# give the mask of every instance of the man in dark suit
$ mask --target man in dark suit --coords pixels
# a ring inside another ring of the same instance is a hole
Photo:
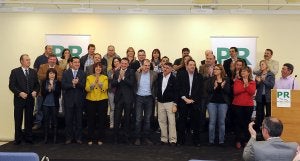
[[[202,75],[198,74],[199,73],[195,70],[196,68],[196,64],[194,60],[188,60],[186,70],[182,70],[182,71],[177,73],[177,79],[179,94],[179,103],[178,107],[179,119],[177,124],[178,130],[178,144],[183,144],[185,143],[185,139],[187,128],[187,118],[190,117],[190,124],[193,131],[193,142],[195,146],[200,146],[200,135],[199,137],[200,129],[200,125],[201,115],[200,111],[201,103],[201,97],[202,79]]]
[[[297,146],[299,145],[295,142],[290,142],[288,143],[283,141],[280,137],[282,133],[283,129],[283,125],[281,121],[279,119],[272,117],[266,117],[263,122],[262,125],[261,130],[265,141],[256,141],[256,132],[253,128],[254,122],[249,123],[249,132],[251,136],[251,138],[247,144],[245,148],[243,153],[243,157],[245,161],[291,161],[295,157],[297,150]]]
[[[230,69],[231,62],[232,63],[233,63],[237,61],[239,59],[241,59],[243,61],[244,61],[246,67],[247,63],[246,60],[245,60],[241,58],[238,58],[238,51],[237,47],[230,47],[230,51],[229,49],[230,54],[230,58],[226,60],[223,62],[223,66],[225,70],[226,74],[228,78],[232,78],[232,73]]]
[[[65,90],[64,97],[65,116],[66,136],[66,140],[65,144],[69,144],[71,143],[73,138],[75,139],[78,144],[82,144],[82,113],[85,93],[85,87],[86,77],[85,73],[81,70],[79,69],[80,65],[80,62],[79,57],[72,57],[70,61],[70,64],[71,68],[70,68],[63,73],[62,82],[62,89]],[[73,122],[75,126],[74,130],[73,128]]]
[[[175,76],[171,73],[173,69],[171,63],[166,63],[163,67],[163,72],[158,74],[157,83],[157,90],[158,112],[158,120],[161,131],[161,140],[160,140],[162,145],[165,145],[169,142],[171,146],[175,146],[177,142],[176,125],[175,118],[175,114],[177,110],[177,91],[176,80]]]
[[[94,64],[93,58],[95,53],[95,45],[93,44],[89,44],[88,47],[88,53],[81,57],[80,60],[80,70],[83,70],[85,72],[87,67]]]
[[[139,73],[142,69],[142,66],[144,61],[146,58],[146,54],[145,50],[141,49],[138,51],[138,60],[133,61],[135,62],[130,63],[132,64],[128,67],[134,70],[134,72],[138,71]],[[153,70],[153,66],[151,62],[150,66],[150,70]]]
[[[10,75],[9,82],[9,88],[14,94],[14,109],[15,131],[15,140],[14,144],[19,145],[22,140],[22,131],[21,126],[22,128],[23,112],[25,108],[25,140],[29,143],[33,144],[32,133],[33,112],[34,106],[34,98],[36,97],[40,87],[39,85],[36,71],[30,67],[30,59],[27,54],[23,54],[20,58],[21,67],[16,68],[12,70]]]
[[[120,126],[122,114],[122,113],[124,109],[124,130],[125,132],[123,138],[126,143],[129,143],[128,137],[129,139],[130,121],[130,112],[133,106],[134,98],[134,97],[135,75],[133,70],[128,68],[129,64],[129,60],[126,58],[122,58],[121,63],[121,69],[117,70],[115,73],[113,77],[112,86],[116,88],[114,99],[115,104],[114,125],[114,138],[115,143],[117,143],[120,137]]]

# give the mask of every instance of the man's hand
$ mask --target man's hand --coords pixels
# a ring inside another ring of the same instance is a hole
[[[253,126],[255,123],[253,121],[249,123],[248,129],[250,134],[252,138],[256,139],[256,132],[253,127]]]
[[[37,96],[37,92],[35,91],[34,91],[31,93],[32,97],[36,97]]]
[[[194,100],[186,98],[184,100],[186,104],[190,104],[194,103]]]
[[[19,95],[21,98],[26,99],[27,98],[27,94],[24,92],[20,92]]]
[[[175,105],[172,106],[172,111],[173,113],[177,112],[177,106]]]

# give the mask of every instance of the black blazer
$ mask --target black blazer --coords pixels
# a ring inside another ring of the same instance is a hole
[[[80,58],[80,68],[78,68],[84,71],[84,67],[85,63],[86,62],[88,57],[88,53],[86,54]]]
[[[17,106],[23,106],[26,104],[26,100],[28,100],[32,102],[29,103],[34,103],[34,99],[31,95],[32,91],[36,91],[38,94],[40,87],[38,80],[37,73],[34,69],[30,68],[28,69],[29,75],[29,92],[27,93],[26,77],[22,69],[22,67],[19,67],[12,70],[9,79],[9,88],[14,94],[14,105]],[[19,94],[19,93],[24,92],[28,94],[28,95],[27,99],[25,100],[20,97]]]
[[[65,106],[72,106],[76,104],[77,105],[81,107],[83,106],[83,103],[85,95],[85,91],[86,77],[85,73],[81,70],[79,69],[77,73],[77,76],[79,80],[79,82],[74,89],[72,82],[73,78],[73,74],[72,69],[67,69],[69,70],[64,71],[62,79],[62,89],[65,90],[64,95]]]
[[[116,88],[114,99],[115,104],[116,103],[119,101],[123,101],[127,103],[132,103],[134,100],[134,90],[136,82],[135,79],[135,72],[131,69],[127,68],[126,72],[125,73],[125,79],[118,82],[119,75],[120,73],[120,69],[116,71],[113,77],[113,82],[112,80],[111,86]]]
[[[183,70],[177,73],[177,87],[179,91],[179,95],[178,96],[180,100],[182,96],[189,97],[190,84],[189,80],[189,76],[187,70]],[[201,88],[203,88],[203,78],[201,74],[200,74],[195,70],[193,78],[193,82],[192,87],[191,94],[190,98],[194,100],[196,103],[200,103],[201,97]]]
[[[224,100],[228,105],[231,104],[231,91],[230,80],[227,76],[223,81],[225,81],[225,83],[224,88],[223,86],[221,93],[222,91],[222,95]],[[211,99],[212,99],[214,91],[214,87],[215,77],[210,77],[212,78],[209,78],[207,85],[208,101],[209,103]]]
[[[167,86],[163,94],[162,93],[162,87],[163,77],[163,73],[159,73],[158,75],[157,82],[157,98],[158,102],[164,103],[169,102],[173,102],[177,104],[178,94],[177,96],[178,89],[177,91],[176,78],[171,72],[167,85]]]
[[[46,82],[49,80],[44,80],[43,82],[42,80],[41,90],[41,94],[43,98],[43,103],[45,99],[48,94],[53,93],[54,95],[54,102],[56,107],[59,107],[59,100],[61,92],[61,82],[57,81],[55,81],[55,88],[54,90],[50,92],[48,91],[48,87],[46,87]]]

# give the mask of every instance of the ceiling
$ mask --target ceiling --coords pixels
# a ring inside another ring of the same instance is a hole
[[[300,14],[300,0],[61,0],[0,0],[0,12],[25,12],[48,13],[78,13],[113,14]]]

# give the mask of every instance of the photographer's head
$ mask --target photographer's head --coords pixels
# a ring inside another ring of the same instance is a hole
[[[262,133],[265,140],[266,140],[271,137],[280,137],[282,133],[283,129],[283,125],[281,121],[279,119],[272,117],[266,117],[263,122],[262,125]]]

